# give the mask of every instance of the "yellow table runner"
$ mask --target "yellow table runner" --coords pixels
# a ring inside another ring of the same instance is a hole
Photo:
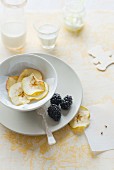
[[[94,12],[87,13],[85,26],[83,30],[77,34],[70,33],[64,28],[63,23],[62,14],[58,12],[58,13],[43,14],[41,13],[28,14],[27,17],[28,23],[28,27],[27,40],[25,48],[18,53],[31,52],[39,52],[46,53],[54,55],[63,60],[71,66],[76,72],[79,76],[82,83],[84,96],[83,104],[86,106],[98,103],[103,103],[110,99],[114,103],[114,65],[110,66],[105,72],[100,72],[96,69],[92,63],[92,59],[87,53],[88,49],[96,45],[102,45],[105,49],[112,50],[114,49],[114,12],[104,11],[98,11]],[[110,170],[114,169],[114,163],[113,159],[114,155],[114,151],[106,152],[104,154],[94,157],[91,152],[88,144],[84,134],[79,136],[73,133],[68,125],[62,129],[54,133],[54,135],[57,141],[57,144],[53,146],[49,146],[45,136],[35,137],[24,136],[14,133],[0,125],[0,170],[66,170],[105,170],[107,166]],[[33,22],[36,21],[40,24],[46,23],[51,21],[61,24],[61,28],[57,42],[56,48],[52,51],[47,51],[41,48],[40,43],[41,42],[37,39],[37,35],[33,27]],[[7,58],[14,53],[10,52],[5,48],[1,41],[0,50],[0,62]]]

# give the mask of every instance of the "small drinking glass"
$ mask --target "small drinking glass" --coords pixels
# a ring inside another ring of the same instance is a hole
[[[67,0],[64,8],[64,20],[65,26],[69,31],[73,31],[74,32],[80,30],[84,25],[85,9],[83,1],[79,0]]]
[[[42,25],[39,27],[38,28],[37,24],[34,25],[36,30],[38,34],[38,38],[39,37],[43,48],[47,49],[50,50],[48,49],[53,49],[55,47],[55,43],[58,35],[59,29],[60,28],[56,25],[50,24],[46,24]]]

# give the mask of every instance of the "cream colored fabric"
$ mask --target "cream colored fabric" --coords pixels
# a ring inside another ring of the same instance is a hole
[[[110,50],[114,50],[114,12],[97,11],[97,12],[88,13],[86,17],[86,21],[85,26],[83,30],[77,34],[69,33],[63,26],[63,21],[61,13],[45,14],[38,13],[36,14],[31,14],[27,16],[28,22],[28,27],[27,40],[25,48],[18,53],[29,52],[37,52],[48,53],[54,55],[63,60],[71,66],[76,72],[80,78],[83,88],[83,105],[87,106],[99,103],[103,103],[110,99],[114,104],[114,65],[110,66],[105,72],[100,72],[96,69],[92,63],[92,59],[87,53],[88,49],[97,45],[102,45],[105,49]],[[37,137],[32,137],[20,135],[12,132],[8,130],[1,125],[0,128],[0,170],[66,170],[104,170],[108,169],[113,170],[114,168],[114,151],[106,152],[96,157],[93,156],[91,152],[86,139],[84,135],[78,136],[72,132],[69,126],[67,126],[59,131],[54,133],[55,137],[57,141],[57,144],[53,146],[48,146],[45,136]],[[56,47],[53,51],[47,51],[42,49],[36,33],[33,28],[33,23],[36,19],[39,24],[50,22],[50,21],[61,24],[61,27]],[[6,58],[15,53],[10,52],[5,48],[1,41],[0,50],[0,61],[2,61]]]

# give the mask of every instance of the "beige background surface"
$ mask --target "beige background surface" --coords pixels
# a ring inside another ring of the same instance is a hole
[[[50,12],[48,11],[62,10],[64,6],[66,0],[28,0],[27,3],[26,10],[30,12],[30,11],[33,12],[46,11]],[[86,8],[88,11],[93,10],[114,10],[114,0],[82,0],[86,2],[85,3]],[[1,3],[0,1],[0,12],[2,8]]]
[[[102,45],[106,49],[114,49],[114,12],[108,11],[98,11],[94,12],[89,12],[86,17],[85,27],[82,31],[77,34],[73,34],[69,32],[64,28],[63,23],[62,14],[58,12],[51,14],[45,14],[41,13],[27,14],[28,25],[28,29],[26,46],[18,53],[29,52],[39,52],[52,54],[68,63],[76,72],[80,78],[82,83],[84,96],[83,100],[83,104],[86,106],[99,103],[104,103],[110,100],[114,103],[114,65],[109,67],[106,72],[100,72],[96,69],[92,63],[92,59],[87,53],[88,49],[96,45]],[[79,136],[72,131],[68,125],[54,134],[57,141],[57,144],[53,146],[48,146],[45,136],[35,137],[29,137],[17,134],[10,131],[0,125],[0,170],[64,170],[108,170],[106,169],[114,170],[114,151],[109,151],[95,157],[91,152],[84,134]],[[33,28],[33,22],[37,20],[39,24],[49,21],[59,23],[61,26],[61,28],[57,42],[56,48],[52,51],[46,51],[42,49],[36,33]],[[14,53],[8,51],[0,41],[0,62],[7,58]],[[2,107],[1,110],[2,113]]]
[[[32,11],[48,11],[56,10],[60,9],[59,10],[63,9],[64,5],[66,0],[28,0],[27,9],[27,10]],[[99,9],[102,10],[100,9],[105,10],[114,10],[114,0],[82,0],[86,2],[85,3],[86,9],[90,11],[91,10],[97,10]]]

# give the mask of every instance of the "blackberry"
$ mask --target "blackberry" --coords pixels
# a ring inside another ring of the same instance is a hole
[[[62,99],[61,98],[60,94],[56,93],[55,93],[51,99],[50,101],[52,105],[53,104],[59,105],[60,104]]]
[[[72,104],[72,96],[67,95],[67,96],[64,97],[65,102],[66,101],[69,101],[70,104]]]
[[[59,108],[60,107],[54,104],[53,104],[48,108],[47,112],[48,110],[48,114],[53,120],[58,121],[61,119],[61,109]]]
[[[67,95],[65,98],[64,96],[64,98],[61,103],[62,104],[60,104],[62,109],[65,110],[71,109],[70,108],[72,104],[72,97]]]

